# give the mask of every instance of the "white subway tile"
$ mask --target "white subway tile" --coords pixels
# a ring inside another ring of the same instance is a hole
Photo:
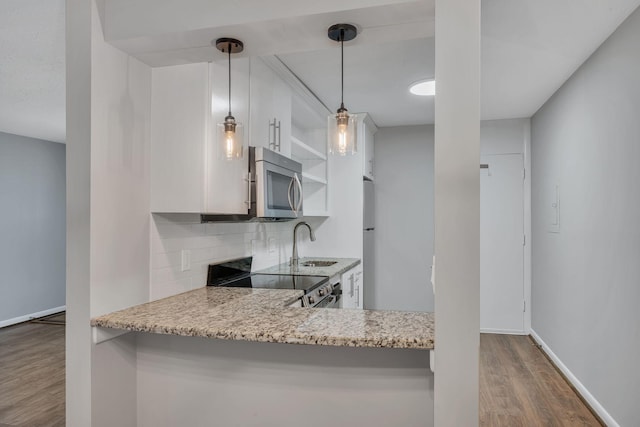
[[[165,268],[172,266],[175,268],[181,267],[182,257],[181,251],[177,251],[175,252],[161,253],[153,254],[151,258],[151,266],[152,270],[155,270]]]
[[[163,283],[151,283],[150,296],[151,301],[171,296],[188,291],[192,289],[192,278],[186,278],[178,281],[169,282]]]

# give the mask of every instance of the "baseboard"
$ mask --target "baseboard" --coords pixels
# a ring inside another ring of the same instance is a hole
[[[66,309],[66,305],[58,307],[49,309],[38,312],[25,315],[5,320],[0,320],[0,328],[24,322],[38,318],[65,311]]]
[[[547,355],[555,365],[561,372],[583,399],[608,427],[620,427],[619,425],[600,403],[577,378],[540,337],[532,328],[530,334],[533,339]]]
[[[524,331],[516,330],[504,329],[482,328],[480,330],[481,333],[496,334],[520,335],[528,335],[529,333]]]

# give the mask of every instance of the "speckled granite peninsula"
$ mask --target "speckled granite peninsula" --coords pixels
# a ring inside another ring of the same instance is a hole
[[[156,301],[136,306],[92,319],[91,326],[149,333],[264,342],[337,346],[430,349],[434,348],[434,320],[433,313],[336,309],[296,308],[286,307],[302,295],[301,290],[284,290],[206,287]]]

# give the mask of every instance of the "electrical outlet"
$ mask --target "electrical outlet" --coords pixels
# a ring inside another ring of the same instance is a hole
[[[187,249],[183,249],[181,252],[181,271],[187,271],[191,269],[191,251]]]

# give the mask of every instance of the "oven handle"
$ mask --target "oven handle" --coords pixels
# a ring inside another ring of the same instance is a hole
[[[325,298],[321,300],[318,304],[312,307],[314,308],[331,308],[337,303],[337,299],[334,295],[330,295]]]

